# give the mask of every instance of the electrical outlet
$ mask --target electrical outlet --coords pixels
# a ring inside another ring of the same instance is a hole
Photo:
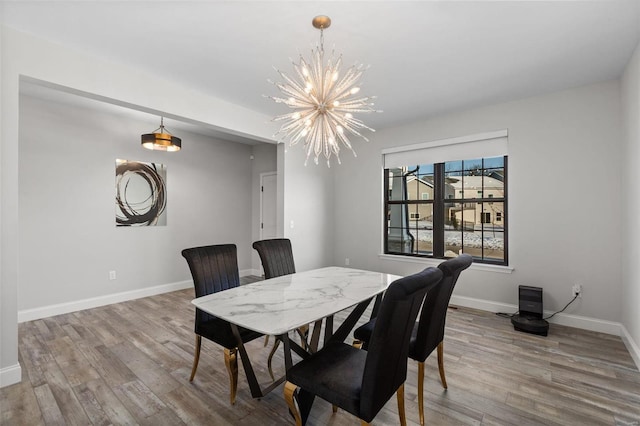
[[[115,280],[117,279],[116,272],[115,270],[111,270],[110,272],[109,270],[109,280]]]
[[[349,266],[350,264],[350,260],[349,258],[345,258],[345,266]]]
[[[582,286],[579,284],[574,284],[572,288],[572,297],[578,296],[578,298],[582,297]]]

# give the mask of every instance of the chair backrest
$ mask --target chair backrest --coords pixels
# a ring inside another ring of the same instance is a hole
[[[372,419],[403,383],[406,379],[407,369],[407,357],[409,341],[419,309],[426,293],[438,287],[442,277],[442,272],[434,267],[430,267],[418,273],[399,279],[392,283],[387,290],[380,306],[367,352],[367,357],[363,375],[360,413],[363,420]]]
[[[235,244],[224,244],[220,245],[214,245],[184,249],[181,254],[186,260],[189,266],[192,276],[194,284],[196,297],[200,297],[235,287],[238,287],[240,283],[237,259],[237,249]],[[212,316],[196,308],[196,332],[200,324],[212,318]]]
[[[463,254],[452,259],[447,260],[439,264],[438,267],[443,273],[442,283],[436,291],[431,292],[426,295],[415,335],[415,339],[412,339],[408,356],[417,361],[423,362],[444,338],[446,316],[449,303],[452,293],[461,272],[469,267],[473,260],[471,256],[467,254]]]
[[[265,279],[273,278],[284,275],[292,274],[296,272],[295,267],[291,243],[289,239],[268,239],[254,242],[253,247],[259,254],[264,270]]]

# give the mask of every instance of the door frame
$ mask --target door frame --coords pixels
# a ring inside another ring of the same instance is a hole
[[[269,172],[260,173],[260,188],[259,219],[259,223],[258,223],[260,239],[261,241],[263,238],[263,200],[264,194],[263,190],[264,183],[264,179],[269,176],[276,176],[276,182],[275,186],[276,192],[276,199],[274,200],[277,204],[277,171]],[[277,208],[275,214],[276,224],[277,226]]]

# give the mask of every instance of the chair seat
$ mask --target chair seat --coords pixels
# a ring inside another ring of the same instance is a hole
[[[331,343],[326,348],[330,350],[322,350],[306,359],[301,363],[295,365],[287,371],[287,380],[331,403],[359,417],[361,387],[366,360],[367,352],[359,350],[343,343]]]
[[[209,316],[210,319],[196,324],[195,333],[212,341],[228,349],[234,348],[238,346],[237,341],[231,329],[229,322],[213,316]],[[242,339],[245,343],[253,340],[264,335],[254,331],[239,327],[239,331]]]
[[[430,345],[432,346],[424,358],[419,356],[416,352],[417,344],[416,346],[417,340],[418,322],[416,322],[410,339],[409,345],[409,349],[408,354],[409,358],[413,359],[417,361],[424,362],[426,358],[436,347],[438,345]],[[359,341],[367,343],[371,340],[371,335],[375,326],[375,318],[373,319],[354,330],[354,338]]]
[[[375,318],[365,324],[355,329],[353,334],[355,339],[364,342],[369,342],[375,326]]]

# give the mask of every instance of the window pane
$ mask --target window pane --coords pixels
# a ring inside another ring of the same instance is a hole
[[[504,198],[504,182],[489,176],[485,176],[483,184],[484,185],[485,197],[489,198],[490,194],[493,198]]]
[[[388,214],[388,238],[387,236],[388,251],[398,253],[412,253],[414,238],[409,232],[409,220],[408,209],[406,205],[389,205]]]
[[[502,157],[493,157],[489,158],[484,158],[483,160],[485,169],[498,168],[504,168],[504,158]]]
[[[484,251],[483,249],[484,259],[496,261],[504,261],[504,232],[503,228],[495,227],[485,227],[483,237]]]
[[[477,258],[498,261],[504,261],[504,219],[503,202],[495,203],[452,203],[446,204],[446,212],[449,223],[445,228],[445,257],[450,257],[463,252],[471,255]]]
[[[414,249],[417,254],[430,255],[433,253],[433,204],[419,204],[415,206],[415,211],[419,212],[420,219],[411,224],[412,228],[410,231],[412,235],[414,235],[416,239]]]
[[[471,160],[467,160],[463,161],[463,168],[465,175],[476,176],[481,176],[482,174],[483,164],[482,159],[475,159]]]
[[[394,174],[390,180],[389,187],[389,192],[388,196],[389,200],[404,200],[405,196],[403,188],[403,179],[402,174]]]
[[[413,200],[420,200],[420,195],[424,188],[425,188],[425,184],[418,178],[415,173],[407,177],[408,199]]]
[[[462,161],[451,161],[449,162],[445,162],[445,172],[454,172],[456,171],[461,172],[463,169],[462,165]]]

